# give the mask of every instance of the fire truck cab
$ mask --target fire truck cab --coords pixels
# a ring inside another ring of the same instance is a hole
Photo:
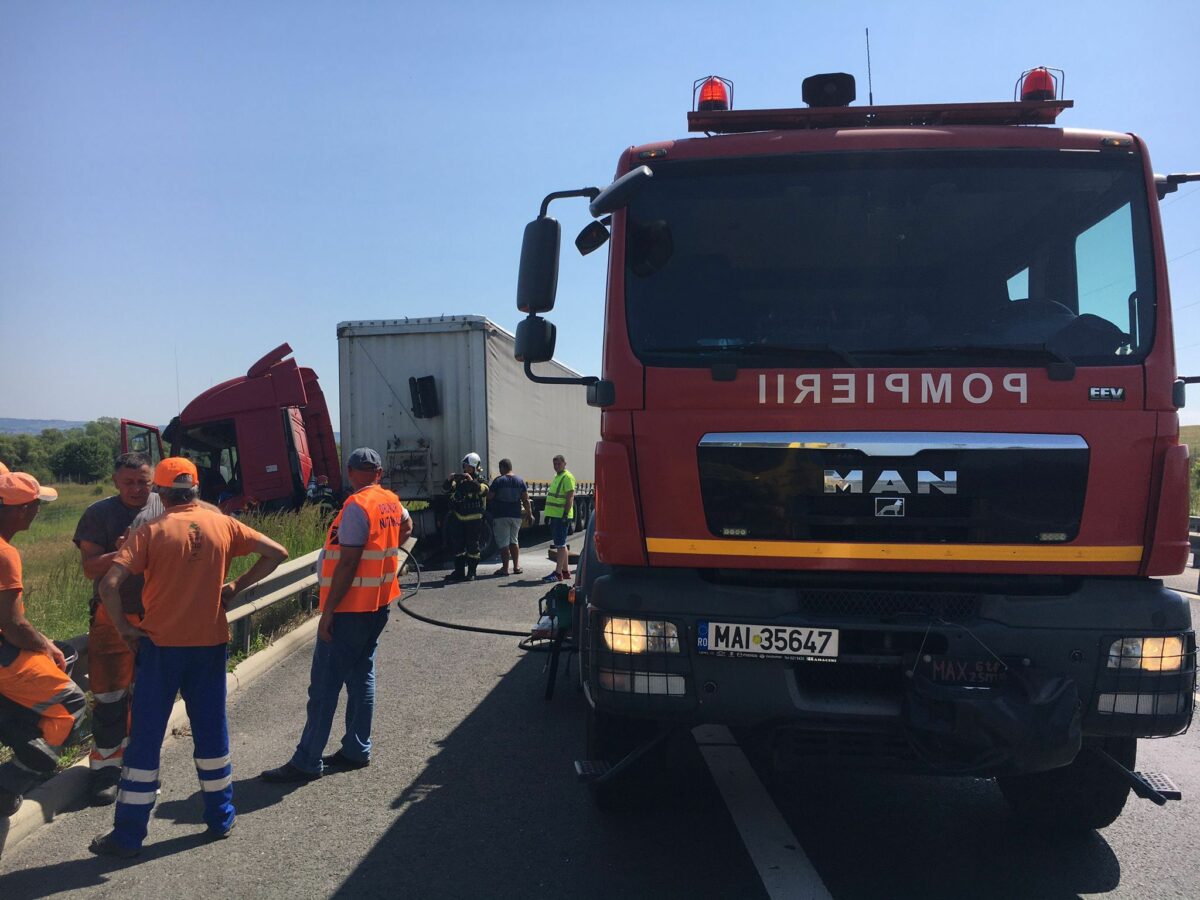
[[[802,109],[732,110],[732,84],[715,76],[696,82],[688,129],[705,136],[633,146],[622,154],[612,186],[550,194],[526,230],[518,289],[517,356],[531,366],[552,356],[555,329],[541,314],[553,308],[560,236],[547,206],[563,197],[584,196],[596,220],[576,240],[585,253],[609,241],[602,376],[586,379],[589,402],[603,407],[589,576],[582,585],[582,681],[591,710],[587,774],[600,795],[619,784],[620,770],[671,727],[720,722],[762,739],[781,768],[829,764],[996,777],[1011,806],[1031,820],[1065,827],[1100,828],[1117,818],[1130,790],[1157,801],[1178,795],[1168,782],[1135,770],[1137,739],[1179,734],[1191,723],[1196,644],[1187,602],[1157,579],[1181,571],[1187,559],[1187,448],[1178,441],[1182,383],[1177,379],[1158,194],[1188,176],[1154,176],[1145,144],[1135,134],[1060,128],[1060,77],[1041,68],[1022,75],[1013,102],[855,107],[853,78],[838,73],[806,79]]]

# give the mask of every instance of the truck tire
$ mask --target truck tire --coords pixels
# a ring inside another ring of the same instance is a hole
[[[997,783],[1006,801],[1017,817],[1040,829],[1059,831],[1087,831],[1103,828],[1113,823],[1121,813],[1130,791],[1128,783],[1088,751],[1089,746],[1103,749],[1124,766],[1132,770],[1136,762],[1136,739],[1110,737],[1101,739],[1085,739],[1084,747],[1071,765],[1048,771],[1024,775],[997,777]]]

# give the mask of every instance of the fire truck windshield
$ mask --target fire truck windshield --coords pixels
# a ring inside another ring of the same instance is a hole
[[[1155,298],[1149,221],[1141,159],[1129,154],[1044,151],[938,151],[922,150],[661,162],[628,206],[624,289],[631,344],[641,360],[649,365],[692,366],[723,362],[823,363],[852,366],[1029,362],[1031,347],[1078,365],[1125,365],[1144,359],[1153,335]]]

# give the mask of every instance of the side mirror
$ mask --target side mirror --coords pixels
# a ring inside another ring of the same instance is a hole
[[[606,216],[603,220],[594,220],[584,227],[575,239],[575,244],[580,254],[585,256],[602,246],[609,240],[610,232],[606,226],[612,219]]]
[[[554,308],[557,286],[561,227],[557,220],[543,216],[529,223],[524,230],[517,290],[517,306],[520,311],[531,314],[550,311]]]
[[[517,361],[529,363],[547,362],[553,358],[556,340],[556,328],[551,322],[531,314],[519,323],[516,330],[514,355]]]
[[[653,176],[653,171],[647,166],[643,165],[633,169],[602,190],[588,206],[592,217],[597,218],[625,207],[629,201],[646,183],[646,179]]]

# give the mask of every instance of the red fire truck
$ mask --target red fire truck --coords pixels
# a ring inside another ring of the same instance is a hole
[[[201,476],[201,497],[231,513],[250,507],[266,510],[296,508],[311,496],[335,497],[341,494],[342,480],[335,437],[324,396],[314,369],[299,366],[290,356],[292,348],[285,342],[251,365],[246,374],[214,386],[191,401],[160,435],[156,427],[128,420],[121,420],[122,449],[148,453],[156,463],[163,454],[162,438],[170,442],[172,455],[185,455],[196,462]]]
[[[1180,734],[1192,720],[1196,644],[1187,602],[1157,579],[1183,570],[1187,555],[1187,450],[1178,439],[1183,383],[1177,378],[1158,199],[1192,175],[1155,176],[1143,140],[1127,133],[1059,128],[1061,73],[1037,68],[1019,78],[1013,102],[854,107],[854,78],[838,73],[805,79],[801,109],[732,109],[732,83],[714,76],[696,82],[688,129],[705,136],[632,147],[622,154],[611,186],[551,193],[525,233],[518,289],[517,355],[529,374],[553,353],[556,329],[540,315],[555,304],[560,228],[547,206],[563,197],[586,197],[595,220],[575,240],[582,253],[609,244],[602,378],[587,377],[588,402],[604,409],[596,459],[597,505],[581,586],[581,674],[590,708],[588,757],[576,766],[603,799],[618,791],[628,768],[674,728],[720,722],[759,742],[779,767],[831,764],[995,777],[1012,808],[1031,822],[1098,828],[1117,818],[1131,790],[1158,803],[1179,795],[1167,778],[1135,771],[1137,739]]]

